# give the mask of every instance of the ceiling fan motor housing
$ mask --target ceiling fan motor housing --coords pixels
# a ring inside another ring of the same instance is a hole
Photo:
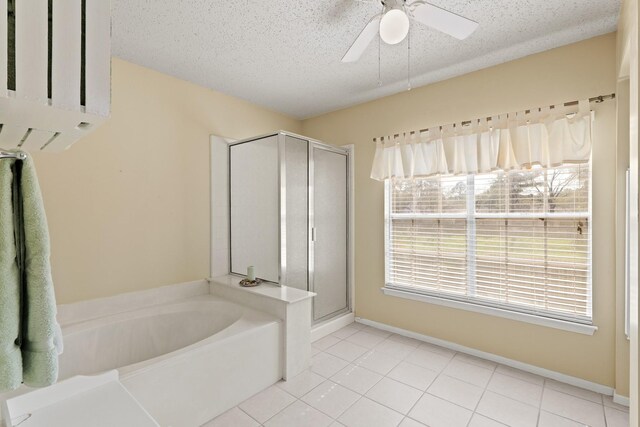
[[[406,0],[381,0],[381,4],[383,5],[385,9],[384,12],[386,12],[393,9],[399,9],[404,10],[405,6]]]
[[[410,23],[409,18],[405,10],[405,6],[404,0],[384,0],[384,12],[380,22],[379,32],[381,38],[386,44],[393,45],[400,43],[406,38],[409,31]]]

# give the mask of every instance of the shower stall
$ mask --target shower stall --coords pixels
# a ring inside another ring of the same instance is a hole
[[[350,311],[349,279],[350,275],[349,254],[349,150],[324,144],[314,140],[285,131],[229,143],[229,211],[230,273],[244,275],[248,266],[254,266],[256,277],[273,283],[315,292],[312,322],[317,323]]]

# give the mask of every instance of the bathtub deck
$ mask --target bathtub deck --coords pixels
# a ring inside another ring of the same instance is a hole
[[[16,398],[6,402],[6,408],[15,426],[34,427],[84,427],[88,426],[99,427],[160,427],[120,383],[116,371],[111,371],[95,377],[76,377]]]

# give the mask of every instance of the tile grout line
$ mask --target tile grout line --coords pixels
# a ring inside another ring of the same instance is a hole
[[[368,349],[362,354],[352,361],[347,360],[342,357],[329,353],[325,349],[320,351],[327,354],[327,355],[335,357],[350,364],[354,364],[358,360],[368,353],[375,350],[377,346],[381,344],[388,339],[384,339],[384,340],[377,344],[373,347]],[[384,352],[379,352],[384,355],[395,359],[399,359],[398,364],[404,361],[409,355],[409,354],[403,358],[398,358],[389,354]],[[351,344],[357,345],[361,347],[366,348],[366,347],[360,345],[349,341],[345,340]],[[327,350],[333,346],[328,347]],[[333,345],[336,345],[339,343],[337,343]]]
[[[501,390],[487,390],[489,391],[502,397],[504,397],[519,403],[532,407],[537,407],[540,411],[542,400],[542,393],[538,403],[534,405],[534,404],[517,399],[507,394]],[[525,382],[528,384],[537,386],[541,388],[541,392],[544,393],[544,387],[534,383],[525,381],[519,378],[509,376],[509,378]],[[500,375],[505,375],[495,370],[494,374],[496,373]],[[494,376],[492,373],[491,380]],[[487,382],[487,389],[489,384]]]
[[[542,411],[542,407],[546,382],[546,378],[543,378],[543,382],[541,392],[540,399],[538,405],[538,413],[536,425],[538,427],[540,423],[540,420]]]
[[[491,373],[491,375],[484,388],[479,400],[478,401],[472,413],[472,415],[467,425],[469,425],[470,424],[472,419],[473,419],[473,415],[477,414],[482,416],[484,417],[486,416],[477,412],[478,407],[488,389],[489,385],[495,374],[498,366],[496,364],[493,369]],[[486,418],[488,418],[493,420],[493,419],[489,417]],[[499,421],[495,420],[494,421],[498,422]]]
[[[418,389],[409,385],[400,382],[386,376],[382,376],[384,377],[379,381],[378,380],[378,384],[382,379],[387,378],[390,380],[395,381],[406,386],[418,391],[422,394],[407,412],[407,414],[403,414],[403,413],[393,408],[370,397],[365,394],[362,395],[362,397],[366,397],[369,400],[395,412],[403,416],[403,419],[407,417],[409,413],[415,406],[420,399],[425,393]],[[373,387],[372,387],[368,390],[370,391]]]
[[[325,377],[319,374],[318,375],[325,379],[321,383],[314,387],[302,396],[299,400],[303,403],[309,406],[332,419],[334,421],[339,422],[337,419],[345,413],[360,400],[364,395],[359,393],[344,386],[331,379],[333,377]],[[319,409],[303,401],[302,398],[303,397],[310,393],[315,389],[319,387],[327,381],[331,381],[331,382],[340,386],[350,391],[359,395],[359,397],[354,403],[349,406],[341,413],[335,418]],[[343,370],[344,368],[333,374],[335,375]]]
[[[511,374],[507,371],[508,372],[497,372],[500,374],[526,382],[530,384],[538,385],[540,385],[535,382],[531,380],[516,376]],[[510,367],[506,365],[504,365],[497,363],[498,367],[501,366],[506,366],[507,368],[522,372],[528,375],[539,377],[543,382],[543,387],[546,380],[546,378],[526,371],[523,371],[519,369]]]
[[[409,415],[413,410],[419,402],[424,396],[426,393],[427,395],[428,390],[434,382],[435,382],[442,372],[443,371],[440,371],[427,387],[420,397],[419,397],[409,410],[406,415],[405,418],[409,418],[417,422],[420,422],[410,417],[409,416]],[[458,353],[457,352],[452,356],[451,361],[456,356],[454,355]],[[414,351],[416,350],[421,347],[419,345]],[[413,366],[417,366],[419,365],[415,365]],[[413,353],[412,351],[411,355]],[[408,362],[406,363],[411,363],[409,362]],[[425,368],[424,368],[422,369],[427,369]],[[431,395],[430,392],[429,394]],[[420,423],[422,424],[421,421]],[[449,361],[448,363],[450,363]],[[448,364],[447,365],[448,367]],[[446,366],[445,367],[446,369]],[[444,368],[443,369],[444,371]]]
[[[275,414],[269,418],[263,423],[259,423],[259,424],[264,425],[273,418],[277,415],[284,411],[287,408],[292,405],[296,402],[296,401],[301,400],[281,388],[276,386],[277,383],[271,386],[271,387],[275,386],[280,390],[286,394],[294,398],[294,401],[284,407],[279,411]]]
[[[253,420],[260,425],[262,425],[264,424],[260,422],[256,419],[241,408],[240,408],[239,404],[235,406],[235,407],[245,414]],[[225,411],[223,414],[227,412],[229,411]],[[233,409],[232,407],[230,410]],[[242,401],[241,403],[243,403]],[[220,415],[222,415],[221,413]]]
[[[454,354],[444,367],[438,374],[436,377],[436,379],[442,375],[455,380],[463,382],[466,384],[471,385],[477,387],[481,387],[476,384],[470,382],[464,379],[454,377],[447,373],[444,372],[454,360],[458,354],[463,354],[459,352],[454,352]],[[484,369],[491,372],[491,379],[497,367],[496,365],[491,369],[471,363],[460,360],[457,362],[467,365],[472,366],[475,368]],[[431,370],[435,372],[434,370],[417,365],[413,364],[410,362],[405,362],[415,366],[422,367],[420,368]],[[434,352],[427,350],[423,350],[437,355],[442,356]],[[483,386],[486,388],[487,385]]]
[[[564,391],[555,389],[556,388],[550,387],[549,386],[549,390],[553,390],[557,393],[564,394],[565,396],[569,396],[582,400],[586,402],[592,403],[595,405],[599,405],[603,407],[604,408],[605,407],[604,403],[598,403],[580,396],[576,396],[575,394],[568,393]],[[547,380],[545,377],[544,381],[543,394],[547,387]],[[600,396],[601,399],[603,395],[602,393],[598,393],[594,391],[593,393],[595,393]],[[583,390],[583,389],[579,387],[575,387],[581,390]],[[626,412],[624,411],[619,411],[622,412]],[[561,384],[565,384],[567,383],[563,383]],[[572,384],[568,384],[566,385],[570,385]],[[590,391],[592,390],[588,390],[586,391]],[[576,386],[571,386],[574,387]]]
[[[334,419],[335,421],[340,422],[339,419],[344,414],[361,400],[364,396],[365,395],[360,395],[360,397],[350,405]]]

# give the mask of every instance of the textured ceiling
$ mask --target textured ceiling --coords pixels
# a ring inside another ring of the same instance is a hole
[[[378,2],[371,1],[341,0],[112,0],[113,18],[113,54],[124,59],[218,91],[239,97],[298,118],[305,118],[407,90],[407,42],[394,46],[382,45],[382,86],[378,86],[378,44],[375,40],[357,63],[343,64],[341,58],[368,20],[381,10]],[[429,0],[433,4],[480,22],[480,27],[468,39],[460,41],[417,23],[411,23],[411,86],[416,87],[616,30],[620,0]]]

